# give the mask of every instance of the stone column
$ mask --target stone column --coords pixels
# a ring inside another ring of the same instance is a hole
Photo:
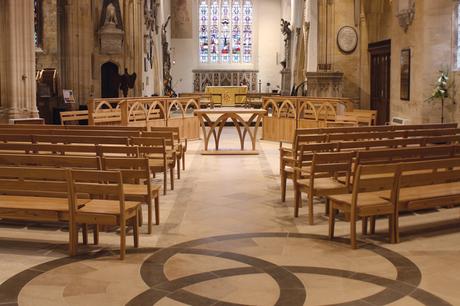
[[[34,0],[2,0],[0,3],[0,40],[2,43],[0,50],[0,121],[6,121],[9,119],[15,118],[38,117],[38,111],[36,105],[35,59],[34,28]]]

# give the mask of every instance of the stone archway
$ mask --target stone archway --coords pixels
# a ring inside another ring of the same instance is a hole
[[[115,63],[108,61],[101,66],[101,98],[119,98],[119,76],[118,67]]]

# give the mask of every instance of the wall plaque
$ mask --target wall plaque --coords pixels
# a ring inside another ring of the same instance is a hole
[[[358,42],[358,35],[356,31],[353,27],[349,26],[344,26],[338,31],[337,38],[337,42],[338,48],[344,53],[348,53],[346,54],[352,53],[354,52],[357,46]]]

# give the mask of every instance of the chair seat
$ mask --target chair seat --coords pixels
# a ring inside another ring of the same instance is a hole
[[[98,214],[107,215],[120,215],[120,208],[119,201],[115,200],[106,200],[92,199],[83,206],[82,208],[78,209],[78,213]],[[125,212],[132,212],[137,210],[141,203],[139,202],[125,201]]]
[[[52,211],[65,212],[69,211],[69,204],[67,198],[42,197],[34,196],[20,196],[4,195],[0,195],[0,208],[11,209],[24,209],[31,210]],[[79,199],[79,206],[82,206],[90,200],[88,199]]]
[[[341,189],[346,188],[346,185],[332,178],[328,177],[326,178],[315,178],[314,181],[314,186],[315,190],[327,190],[332,189],[330,190]],[[297,181],[298,184],[303,187],[307,187],[308,188],[310,184],[310,180],[308,179],[302,179]]]
[[[442,202],[442,198],[445,198],[455,196],[460,196],[460,182],[452,182],[454,183],[449,183],[430,185],[426,186],[408,187],[400,189],[399,200],[402,209],[410,209],[411,202],[423,201],[433,199],[439,199],[438,203]],[[436,206],[436,202],[433,202],[432,206]]]
[[[377,214],[390,213],[393,211],[393,207],[390,201],[385,198],[390,198],[390,191],[380,191],[376,192],[366,192],[360,193],[358,197],[357,206],[358,214],[365,214],[366,211],[372,211],[371,215]],[[350,211],[352,203],[352,194],[340,194],[336,195],[331,195],[327,197],[334,203],[334,207],[337,207],[346,212]]]
[[[130,195],[137,195],[146,196],[147,194],[147,185],[143,184],[124,184],[123,186],[124,194],[129,196]],[[152,194],[157,194],[161,188],[161,186],[159,185],[152,185]]]
[[[163,166],[164,164],[162,159],[149,159],[149,166],[152,167],[159,167],[163,168]],[[172,166],[174,162],[172,161],[167,161],[167,166],[170,167]]]

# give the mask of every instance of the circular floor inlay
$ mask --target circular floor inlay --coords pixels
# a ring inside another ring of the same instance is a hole
[[[382,290],[366,297],[360,297],[355,300],[346,299],[333,305],[384,305],[398,301],[406,297],[410,297],[425,305],[450,305],[448,302],[418,287],[421,280],[421,272],[414,263],[404,256],[384,248],[370,244],[365,245],[361,248],[392,264],[397,272],[395,279],[374,274],[329,267],[318,266],[280,265],[255,256],[224,250],[215,250],[208,247],[222,243],[233,243],[240,240],[249,245],[248,239],[274,239],[287,238],[295,240],[299,239],[299,243],[307,243],[313,239],[320,243],[328,243],[325,236],[307,234],[271,233],[245,233],[212,237],[194,240],[159,249],[147,248],[134,250],[129,253],[151,254],[142,261],[140,269],[140,275],[148,289],[132,298],[126,305],[131,306],[149,306],[164,300],[172,300],[190,305],[244,305],[225,300],[220,300],[201,294],[194,293],[187,289],[205,282],[248,275],[265,275],[273,280],[273,285],[278,287],[279,295],[274,304],[291,306],[304,305],[308,300],[309,287],[299,279],[298,275],[312,275],[337,278],[370,284]],[[37,266],[22,272],[11,278],[0,286],[0,301],[9,305],[17,305],[20,291],[31,281],[43,274],[64,266],[109,255],[108,251],[97,254],[56,260]],[[164,269],[169,259],[180,254],[186,255],[191,254],[228,260],[239,264],[217,269],[210,271],[198,272],[172,279],[168,278]],[[336,242],[349,243],[347,239],[337,239]]]

